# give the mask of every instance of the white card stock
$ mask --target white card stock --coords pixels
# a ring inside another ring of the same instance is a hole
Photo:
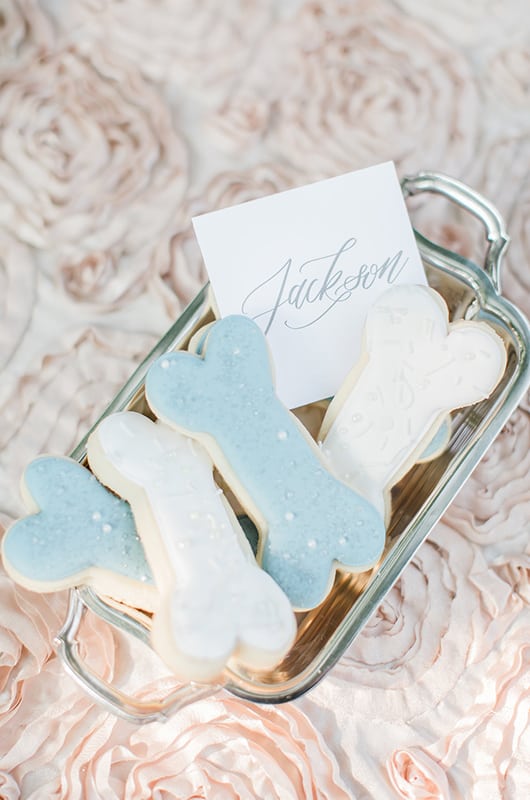
[[[367,310],[389,286],[400,284],[426,284],[425,275],[395,170],[391,162],[382,164],[196,217],[193,223],[221,316],[244,314],[255,320],[266,334],[272,352],[278,396],[288,407],[292,408],[334,395],[361,352],[361,338]]]

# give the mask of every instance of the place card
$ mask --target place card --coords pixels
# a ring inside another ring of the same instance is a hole
[[[362,331],[368,309],[385,290],[396,284],[427,284],[424,271],[393,163],[382,164],[195,217],[193,222],[220,315],[243,314],[255,320],[265,334],[271,349],[278,395],[287,406],[292,408],[334,395],[358,358],[362,348]]]

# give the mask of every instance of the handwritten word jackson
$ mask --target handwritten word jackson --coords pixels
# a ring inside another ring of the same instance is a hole
[[[290,257],[280,268],[248,294],[241,306],[242,312],[255,320],[265,317],[266,326],[262,329],[266,335],[271,328],[281,307],[288,306],[284,325],[292,329],[299,329],[311,326],[327,314],[339,303],[347,302],[356,290],[368,290],[379,280],[393,285],[409,260],[400,250],[380,263],[362,264],[347,268],[345,255],[355,247],[357,239],[352,237],[345,241],[337,252],[305,261],[296,269]],[[254,315],[251,309],[257,307],[267,309]],[[306,313],[298,315],[304,309]]]

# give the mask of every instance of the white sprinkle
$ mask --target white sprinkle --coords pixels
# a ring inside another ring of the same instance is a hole
[[[168,359],[163,359],[160,364],[161,368],[164,369],[168,369],[170,365],[170,363]]]
[[[106,523],[102,525],[102,532],[106,534],[110,533],[112,530],[112,526],[108,523]]]
[[[289,511],[285,513],[285,518],[287,521],[291,521],[294,520],[295,516],[293,512]]]
[[[308,548],[313,549],[315,549],[317,545],[317,543],[315,539],[309,539],[307,543]]]
[[[286,431],[284,430],[280,430],[277,434],[277,438],[280,440],[284,440],[287,439],[288,435]]]
[[[95,511],[92,515],[92,520],[95,521],[100,521],[101,519],[101,513],[97,511]]]

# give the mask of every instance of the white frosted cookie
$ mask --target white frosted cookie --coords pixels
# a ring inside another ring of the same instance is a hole
[[[506,352],[502,340],[486,322],[460,321],[448,325],[448,310],[441,296],[428,286],[400,285],[390,289],[377,300],[368,314],[364,335],[364,348],[360,359],[333,400],[325,416],[319,436],[326,461],[335,474],[389,514],[389,491],[424,453],[426,447],[451,411],[481,401],[489,396],[503,375],[506,363]]]
[[[280,661],[292,644],[296,631],[294,614],[287,598],[271,577],[258,567],[241,528],[213,480],[211,459],[200,444],[160,423],[156,423],[135,412],[122,412],[105,418],[88,440],[87,450],[90,466],[99,479],[129,501],[160,598],[159,606],[152,623],[152,643],[154,648],[179,677],[185,680],[208,681],[218,677],[229,659],[234,657],[253,669],[270,668]]]

